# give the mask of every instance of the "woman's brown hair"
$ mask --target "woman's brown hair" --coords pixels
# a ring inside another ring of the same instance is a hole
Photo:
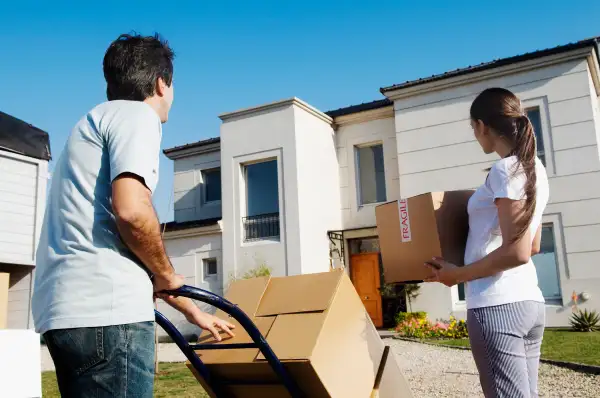
[[[514,148],[511,154],[517,157],[518,162],[513,173],[517,173],[521,166],[526,177],[525,192],[525,205],[522,212],[520,221],[521,225],[519,231],[513,238],[513,242],[519,240],[524,236],[528,229],[536,207],[536,145],[535,136],[532,124],[522,108],[520,100],[511,91],[501,88],[489,88],[480,93],[473,102],[470,109],[470,116],[472,120],[480,120],[485,125],[492,129],[494,133],[508,141]]]

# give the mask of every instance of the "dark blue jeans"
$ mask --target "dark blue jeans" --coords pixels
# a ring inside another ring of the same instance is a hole
[[[55,365],[61,397],[153,397],[154,372],[155,332],[153,321],[138,323],[99,327],[52,330],[45,333],[44,338]]]

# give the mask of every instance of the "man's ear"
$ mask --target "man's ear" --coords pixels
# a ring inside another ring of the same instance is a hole
[[[167,86],[165,82],[161,77],[157,78],[155,88],[155,93],[160,97],[164,96],[164,92],[165,92]]]

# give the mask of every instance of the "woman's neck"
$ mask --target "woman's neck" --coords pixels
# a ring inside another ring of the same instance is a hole
[[[495,146],[495,151],[501,158],[505,158],[513,154],[514,152],[514,147],[510,145],[503,140],[500,140]]]

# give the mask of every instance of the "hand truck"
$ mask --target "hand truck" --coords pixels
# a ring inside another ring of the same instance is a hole
[[[295,381],[275,354],[262,334],[250,318],[239,307],[222,297],[205,290],[186,285],[176,290],[162,292],[174,296],[180,296],[203,302],[213,306],[223,311],[236,320],[246,331],[254,343],[220,344],[189,344],[176,327],[162,314],[155,310],[155,319],[158,325],[161,326],[187,358],[195,370],[205,381],[217,397],[225,397],[222,386],[233,385],[252,385],[283,384],[292,398],[304,398],[305,396]],[[253,382],[234,380],[225,380],[212,376],[209,370],[196,353],[197,350],[232,349],[243,349],[246,348],[258,348],[272,368],[280,383],[264,382]]]

